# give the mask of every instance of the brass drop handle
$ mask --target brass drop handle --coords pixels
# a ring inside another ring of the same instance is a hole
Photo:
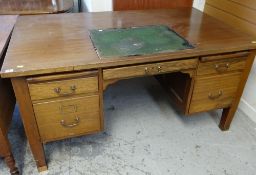
[[[79,116],[78,118],[77,116],[74,120],[74,123],[68,124],[64,121],[66,120],[61,120],[60,123],[63,127],[71,128],[77,126],[79,124],[80,120]]]
[[[217,64],[215,65],[215,69],[219,72],[227,71],[229,69],[230,65],[231,64],[227,63],[225,64]]]
[[[62,89],[60,87],[54,88],[54,92],[58,94],[59,95],[69,95],[75,93],[76,89],[77,89],[75,85],[71,85],[73,86],[70,86],[70,92],[67,92],[61,93]]]
[[[155,72],[156,68],[159,73],[162,72],[162,67],[160,66],[156,66],[158,67],[150,67],[152,68],[145,67],[145,73],[148,74],[150,73],[150,70],[154,72]]]
[[[145,67],[145,73],[148,74],[149,72],[149,68],[147,67]]]
[[[162,71],[162,67],[160,66],[159,65],[157,69],[159,73]]]
[[[145,67],[144,72],[145,70],[145,74],[149,74],[155,71],[153,70],[156,68],[152,67]]]
[[[213,100],[217,99],[223,95],[223,91],[221,90],[217,93],[219,94],[214,95],[211,93],[209,93],[208,98],[212,100]]]

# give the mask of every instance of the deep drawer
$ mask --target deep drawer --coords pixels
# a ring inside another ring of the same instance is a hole
[[[52,101],[41,103],[34,104],[34,109],[35,115],[39,130],[42,142],[46,142],[70,137],[81,135],[88,133],[100,131],[101,125],[100,121],[99,102],[99,95],[91,95],[93,96],[88,96],[73,98],[68,98],[65,100]]]
[[[200,112],[221,108],[228,107],[232,102],[235,96],[241,77],[241,73],[237,72],[235,73],[225,74],[212,76],[200,77],[196,79],[193,93],[189,111],[190,114],[198,112]]]

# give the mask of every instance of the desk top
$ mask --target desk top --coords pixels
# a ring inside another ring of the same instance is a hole
[[[0,14],[9,15],[19,15],[38,14],[43,14],[62,13],[68,11],[73,7],[73,0],[0,0]]]
[[[192,57],[238,51],[256,49],[256,39],[217,20],[193,8],[179,8],[181,9],[159,10],[152,10],[113,12],[83,13],[71,14],[48,15],[26,16],[19,17],[15,27],[8,51],[1,71],[2,77],[12,77],[33,75],[80,70],[84,70],[91,69],[151,62],[171,60]],[[182,50],[170,53],[164,53],[142,56],[133,56],[122,58],[115,57],[107,59],[100,59],[97,54],[89,36],[89,30],[94,29],[121,28],[140,26],[145,26],[148,25],[165,25],[174,30],[196,47],[194,49]]]
[[[1,23],[0,28],[0,63],[1,63],[1,59],[2,59],[3,52],[5,49],[8,43],[9,39],[11,33],[17,18],[17,16],[15,15],[3,15],[1,16],[0,17],[0,25]],[[1,68],[1,64],[0,65]]]

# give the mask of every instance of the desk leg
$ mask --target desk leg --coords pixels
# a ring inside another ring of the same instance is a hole
[[[1,132],[1,127],[0,130],[0,149],[1,147],[0,153],[1,153],[0,155],[4,157],[6,163],[10,170],[11,175],[15,175],[20,173],[19,172],[16,166],[15,165],[15,161],[12,155],[11,151],[11,147],[9,142],[7,136],[3,136],[5,135]]]
[[[15,161],[13,157],[10,143],[8,139],[8,131],[12,120],[13,112],[15,107],[16,101],[13,90],[12,91],[11,81],[8,79],[0,79],[0,155],[4,157],[6,163],[9,168],[10,172],[11,175],[17,175],[20,173],[15,165]]]
[[[15,94],[19,107],[26,134],[27,137],[35,160],[37,165],[39,172],[48,170],[47,169],[47,165],[46,164],[44,150],[43,145],[41,142],[39,133],[35,117],[31,100],[29,93],[28,86],[25,78],[21,77],[19,78],[12,78],[12,83]]]
[[[11,154],[7,156],[4,157],[6,158],[4,158],[6,163],[10,170],[11,175],[18,175],[19,173],[19,172],[16,166],[15,165],[15,161],[12,154]]]
[[[224,131],[229,129],[229,128],[234,116],[239,104],[241,97],[243,93],[244,88],[248,78],[256,53],[254,50],[249,56],[247,60],[244,72],[242,74],[240,85],[239,85],[236,96],[231,106],[232,107],[226,108],[224,109],[222,115],[221,120],[219,125],[220,129]]]

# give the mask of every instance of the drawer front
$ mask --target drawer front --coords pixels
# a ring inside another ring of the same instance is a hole
[[[30,95],[32,100],[48,99],[49,98],[59,97],[71,95],[87,93],[96,92],[98,91],[98,77],[96,76],[91,76],[93,77],[77,78],[64,80],[60,80],[48,81],[40,83],[30,83],[29,86]]]
[[[245,69],[246,59],[245,57],[242,58],[234,58],[221,60],[215,61],[205,62],[201,62],[199,63],[197,75],[215,74],[225,73],[233,71],[237,71]]]
[[[73,98],[68,98],[65,100],[52,101],[48,102],[34,104],[34,110],[39,130],[40,135],[43,142],[51,141],[66,138],[81,135],[88,133],[100,131],[101,125],[100,121],[99,102],[99,95],[91,95],[93,96],[88,96]]]
[[[169,72],[173,72],[181,70],[192,69],[196,68],[197,67],[198,59],[189,59],[187,60],[182,60],[176,61],[164,62],[148,64],[132,66],[117,68],[107,69],[103,70],[103,79],[105,80],[116,79],[133,77],[149,75],[153,75],[165,73]]]
[[[189,111],[190,114],[198,112],[201,112],[216,109],[227,107],[231,105],[233,99],[234,99],[241,77],[241,73],[237,73],[218,75],[214,76],[200,77],[196,79],[192,98]]]

